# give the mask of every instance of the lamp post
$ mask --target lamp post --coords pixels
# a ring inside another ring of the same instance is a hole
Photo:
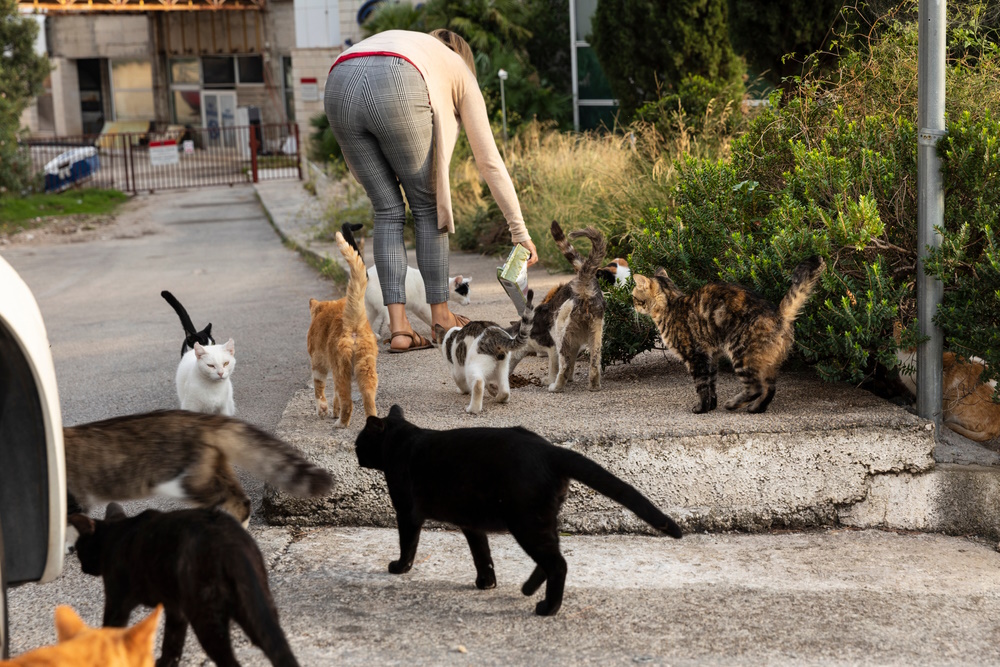
[[[498,72],[498,76],[500,80],[501,99],[502,111],[502,117],[503,137],[506,147],[506,142],[508,137],[507,124],[504,83],[508,77],[508,72],[501,68]]]

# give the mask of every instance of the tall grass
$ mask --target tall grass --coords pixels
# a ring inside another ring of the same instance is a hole
[[[566,230],[594,225],[609,239],[609,257],[628,254],[632,232],[648,217],[650,209],[669,207],[677,175],[677,160],[688,155],[700,159],[715,159],[727,156],[730,136],[725,127],[731,110],[713,113],[710,106],[699,134],[691,132],[687,116],[680,110],[660,126],[668,129],[662,133],[653,122],[640,122],[613,131],[578,133],[559,132],[539,122],[526,123],[503,151],[529,231],[539,251],[541,263],[552,269],[568,269],[568,265],[549,234],[550,222],[557,219]],[[501,254],[511,245],[506,223],[482,184],[470,155],[453,163],[452,177],[458,248]]]

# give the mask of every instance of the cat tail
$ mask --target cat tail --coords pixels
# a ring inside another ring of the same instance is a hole
[[[555,451],[556,468],[560,473],[586,485],[627,508],[654,528],[676,539],[682,538],[682,531],[675,521],[660,510],[647,498],[631,485],[616,476],[597,463],[578,453],[558,446]]]
[[[793,271],[792,278],[792,285],[779,305],[779,312],[783,322],[783,328],[790,330],[801,309],[808,299],[825,267],[825,262],[822,257],[814,255],[799,263]]]
[[[519,324],[519,328],[517,334],[510,339],[510,343],[507,347],[508,351],[519,349],[528,343],[532,329],[535,309],[532,302],[534,294],[533,289],[528,289],[525,295],[526,303]],[[510,333],[510,328],[507,332]]]
[[[267,587],[267,573],[262,561],[258,563],[244,553],[239,553],[230,561],[228,576],[239,599],[235,612],[237,621],[275,667],[300,667],[298,662],[279,623],[277,610],[270,592]]]
[[[224,453],[228,460],[285,492],[298,497],[311,497],[327,495],[333,486],[333,479],[329,472],[312,464],[297,449],[259,428],[234,418],[220,415],[197,415],[197,419],[207,417],[222,422],[203,436],[209,445]]]
[[[574,282],[574,288],[578,296],[585,301],[592,297],[595,290],[600,291],[600,287],[596,277],[597,271],[602,268],[607,250],[607,245],[604,235],[594,227],[588,227],[581,230],[577,230],[570,233],[570,238],[576,238],[585,237],[590,239],[592,245],[591,252],[578,269],[576,278]]]
[[[359,223],[353,223],[344,222],[342,226],[341,232],[348,243],[359,255],[363,254],[354,236],[353,232],[358,231],[363,228],[363,225]]]
[[[575,271],[579,271],[585,260],[575,247],[567,240],[561,227],[557,221],[553,220],[550,227],[551,234],[557,246],[564,256],[571,264]]]
[[[192,336],[198,333],[193,324],[186,310],[176,298],[169,291],[163,290],[161,295],[172,307],[178,315],[183,328],[187,336]]]
[[[356,246],[352,246],[345,238],[341,232],[336,232],[336,238],[340,251],[350,268],[350,275],[347,287],[346,302],[343,318],[344,325],[349,328],[355,328],[360,325],[362,320],[367,321],[367,313],[365,303],[365,294],[367,286],[367,271],[362,257]]]

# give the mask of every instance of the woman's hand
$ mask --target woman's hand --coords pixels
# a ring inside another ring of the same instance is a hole
[[[538,259],[538,255],[537,250],[533,242],[530,239],[519,243],[524,247],[529,250],[531,254],[528,261],[526,266],[529,267],[537,263]]]

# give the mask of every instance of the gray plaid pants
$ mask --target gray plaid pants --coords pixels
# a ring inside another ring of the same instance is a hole
[[[374,209],[374,257],[385,305],[405,302],[406,249],[403,238],[405,207],[401,185],[414,218],[417,264],[423,278],[428,304],[448,301],[448,255],[449,245],[447,229],[438,229],[432,138],[433,117],[426,85],[419,71],[404,59],[388,56],[364,56],[340,62],[329,74],[325,91],[325,111],[334,135],[352,172],[365,189]]]

